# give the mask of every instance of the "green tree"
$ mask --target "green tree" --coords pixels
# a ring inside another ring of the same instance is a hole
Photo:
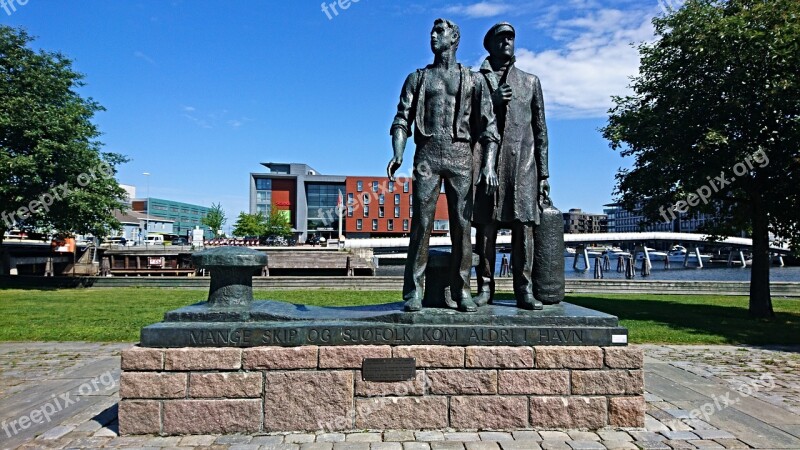
[[[240,212],[233,231],[234,236],[262,236],[267,234],[267,218],[262,213],[248,214],[244,212]]]
[[[661,220],[674,204],[691,213],[709,213],[719,218],[705,230],[714,235],[730,234],[738,230],[748,230],[754,239],[749,311],[754,318],[774,316],[769,287],[769,231],[790,240],[793,248],[799,249],[800,196],[798,144],[800,139],[800,3],[796,0],[690,0],[681,8],[653,20],[657,41],[640,46],[640,73],[632,81],[633,96],[616,97],[604,135],[621,154],[635,157],[632,168],[618,172],[616,193],[626,208],[640,208],[652,221]],[[699,196],[710,191],[707,203]]]
[[[289,217],[289,212],[284,210],[280,210],[273,204],[270,209],[266,225],[266,234],[269,236],[281,236],[287,238],[292,236],[292,229]]]
[[[201,224],[208,226],[212,232],[214,237],[215,237],[219,234],[227,220],[225,213],[220,204],[212,204],[212,205],[207,215],[201,219]]]
[[[4,230],[16,228],[68,235],[74,233],[104,236],[121,227],[112,212],[123,209],[125,194],[114,178],[118,165],[128,161],[123,155],[101,152],[102,143],[97,140],[100,133],[92,121],[94,114],[105,109],[92,99],[80,97],[78,91],[84,84],[84,76],[73,69],[71,61],[61,54],[30,49],[32,37],[22,30],[0,25],[0,204],[3,209],[0,224],[0,244]]]

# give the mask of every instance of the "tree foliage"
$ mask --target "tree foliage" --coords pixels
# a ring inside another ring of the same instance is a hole
[[[223,226],[227,221],[227,219],[224,211],[219,203],[213,204],[206,216],[201,219],[201,224],[208,226],[215,237],[220,234]]]
[[[102,237],[121,226],[112,213],[123,208],[125,192],[114,179],[118,165],[127,161],[121,154],[101,152],[102,143],[97,140],[100,133],[92,121],[96,112],[105,110],[91,98],[84,98],[77,92],[84,84],[84,76],[73,69],[71,61],[60,53],[33,50],[29,46],[34,39],[24,31],[0,25],[0,203],[3,215],[0,225],[0,243],[4,231],[15,228],[61,234],[91,234]]]
[[[708,213],[717,217],[707,231],[713,234],[729,234],[738,230],[750,230],[754,242],[750,305],[751,315],[764,317],[773,315],[769,289],[769,231],[790,240],[794,248],[800,248],[800,220],[798,171],[800,162],[800,3],[795,0],[689,0],[682,8],[653,20],[658,40],[640,46],[640,73],[632,81],[633,95],[616,98],[603,134],[622,155],[634,157],[633,168],[618,172],[616,193],[625,207],[632,209],[638,206],[652,221],[663,220],[663,212],[682,200],[682,208],[692,213]],[[713,191],[707,204],[697,197],[705,185]]]
[[[262,213],[248,214],[241,211],[234,226],[233,235],[241,237],[244,236],[262,236],[267,234],[267,218]]]
[[[266,234],[269,236],[279,236],[287,238],[292,236],[292,229],[289,217],[288,211],[278,209],[273,203],[270,209],[267,219],[266,230]]]

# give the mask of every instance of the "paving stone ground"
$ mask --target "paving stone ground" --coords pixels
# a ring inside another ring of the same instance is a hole
[[[552,430],[504,432],[463,432],[399,430],[380,433],[288,433],[257,436],[196,436],[174,437],[144,436],[117,436],[116,405],[118,398],[119,352],[129,344],[42,343],[0,343],[0,448],[40,449],[45,448],[134,448],[308,450],[459,450],[700,449],[800,449],[800,347],[694,346],[645,345],[646,429],[606,429],[593,432],[578,430]]]

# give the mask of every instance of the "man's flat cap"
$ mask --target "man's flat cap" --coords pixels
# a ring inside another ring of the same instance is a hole
[[[515,37],[515,29],[510,23],[506,22],[500,22],[491,27],[486,34],[483,41],[484,48],[489,52],[489,43],[490,39],[494,36],[506,32],[511,32]]]

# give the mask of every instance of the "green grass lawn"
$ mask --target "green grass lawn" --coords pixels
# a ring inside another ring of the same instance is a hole
[[[138,341],[140,328],[161,320],[166,311],[205,300],[207,293],[200,290],[137,288],[120,289],[0,290],[0,341]],[[800,344],[800,300],[773,300],[777,318],[770,320],[754,320],[747,316],[747,298],[726,296],[646,295],[623,295],[578,294],[569,296],[566,301],[619,316],[622,325],[628,328],[631,343],[722,344]],[[339,291],[307,290],[303,291],[257,291],[254,297],[323,306],[361,305],[394,302],[400,297],[399,292]]]

